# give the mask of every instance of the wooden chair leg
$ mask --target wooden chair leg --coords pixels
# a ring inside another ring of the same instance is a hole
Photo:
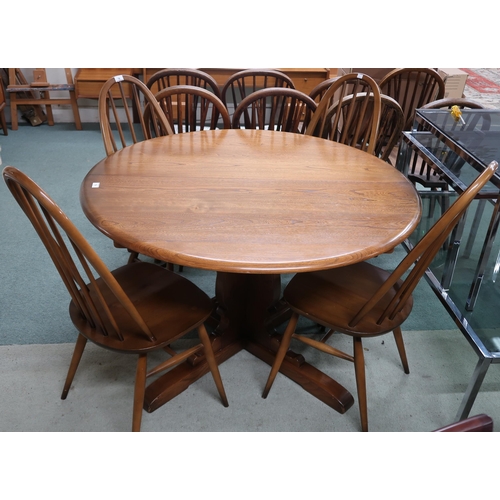
[[[70,388],[76,372],[84,350],[87,342],[87,340],[83,335],[79,334],[74,350],[73,354],[68,371],[65,383],[61,397],[62,400],[66,399],[68,393]]]
[[[130,264],[139,260],[138,256],[140,255],[136,252],[131,250],[129,250],[130,253],[129,258],[127,263]]]
[[[18,129],[18,125],[17,104],[17,99],[14,92],[10,96],[11,118],[11,128],[12,130],[16,130]]]
[[[77,130],[82,130],[82,125],[79,113],[79,109],[78,107],[76,95],[74,91],[69,91],[72,109],[73,111],[75,126]]]
[[[401,328],[397,327],[393,332],[396,343],[401,360],[405,373],[408,374],[410,373],[409,366],[405,349]]]
[[[280,346],[278,350],[262,395],[263,398],[267,398],[267,396],[284,359],[290,345],[291,339],[295,329],[299,316],[298,314],[294,312],[291,317],[281,340]]]
[[[357,387],[359,410],[360,411],[361,427],[363,432],[368,432],[367,404],[365,368],[363,347],[361,338],[354,337],[354,354],[355,374]]]
[[[53,126],[55,124],[53,115],[52,106],[50,103],[45,103],[45,109],[47,117],[47,121],[49,126]],[[50,91],[47,91],[43,92],[42,100],[49,100],[50,98]]]
[[[227,398],[220,374],[213,350],[205,327],[203,324],[198,327],[198,334],[201,341],[203,343],[205,354],[206,359],[214,380],[222,402],[224,407],[228,407],[228,402]]]
[[[147,362],[147,354],[140,354],[137,362],[135,382],[134,395],[133,417],[132,428],[132,432],[140,432],[142,417],[146,384]]]
[[[0,120],[4,135],[8,135],[8,131],[7,124],[4,111],[2,109],[0,112]]]

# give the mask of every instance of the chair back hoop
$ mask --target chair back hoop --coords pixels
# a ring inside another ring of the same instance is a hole
[[[324,93],[308,126],[305,134],[329,139],[358,148],[370,154],[374,154],[377,139],[381,113],[381,95],[378,85],[370,76],[360,73],[350,73],[337,78]]]
[[[105,82],[100,91],[98,103],[99,119],[101,130],[107,157],[118,150],[111,123],[114,122],[122,147],[126,147],[130,140],[134,143],[151,138],[143,117],[144,105],[149,104],[152,108],[156,117],[155,124],[155,136],[166,135],[173,133],[168,122],[154,96],[144,83],[130,75],[117,75]],[[134,109],[138,117],[140,127],[134,126]],[[119,108],[123,108],[123,112],[119,113]],[[142,137],[138,135],[139,127]],[[129,134],[131,139],[127,140]]]
[[[379,126],[378,136],[375,148],[374,155],[385,161],[388,161],[392,151],[399,141],[403,130],[404,122],[404,114],[400,105],[391,97],[381,94],[381,116]]]
[[[154,96],[174,133],[179,133],[197,131],[207,129],[214,130],[219,128],[230,129],[231,125],[229,114],[223,102],[213,93],[203,88],[190,85],[176,85],[162,90]],[[152,121],[151,108],[147,104],[144,114],[146,123],[150,130],[150,135],[154,136],[155,131],[152,127]]]
[[[127,295],[107,267],[73,223],[50,197],[30,178],[14,167],[8,166],[3,169],[3,177],[10,191],[32,224],[48,252],[64,283],[76,307],[89,324],[106,336],[114,336],[120,340],[124,340],[122,333],[105,299],[105,294],[116,298],[141,330],[143,335],[151,341],[155,340],[150,330]]]
[[[317,106],[311,98],[302,92],[292,88],[276,87],[269,87],[254,92],[244,98],[237,107],[232,117],[232,128],[237,129],[243,127],[247,129],[261,129],[299,133],[304,133],[307,126]]]
[[[385,75],[380,82],[379,86],[382,93],[395,99],[400,105],[403,110],[405,118],[404,126],[403,130],[410,130],[413,124],[416,109],[420,108],[426,104],[435,100],[444,98],[445,90],[445,84],[443,79],[436,70],[429,68],[398,68]]]
[[[289,76],[282,72],[274,69],[246,69],[233,74],[225,83],[221,91],[221,96],[222,100],[228,109],[231,102],[234,111],[240,102],[248,95],[260,89],[271,87],[276,87],[295,88],[293,81]]]
[[[439,109],[450,108],[456,105],[462,109],[466,108],[471,109],[485,109],[485,106],[473,100],[466,98],[443,98],[427,103],[420,107],[423,109]]]
[[[328,89],[339,77],[338,76],[322,81],[317,85],[310,91],[309,96],[318,104],[321,100],[324,94]]]
[[[183,85],[189,85],[203,88],[210,91],[220,98],[221,98],[220,90],[216,80],[212,76],[205,72],[198,69],[186,68],[167,68],[158,71],[151,76],[145,85],[155,94],[164,89],[172,86]]]
[[[495,173],[499,164],[493,160],[488,166],[457,199],[405,257],[382,286],[354,317],[349,324],[352,328],[357,325],[390,290],[397,290],[377,322],[380,325],[386,318],[393,319],[402,310],[421,278],[439,250],[474,198]],[[400,281],[405,272],[409,270],[412,265],[414,266],[405,279]]]

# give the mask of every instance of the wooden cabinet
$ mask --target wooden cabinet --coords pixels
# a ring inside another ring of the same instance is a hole
[[[82,68],[77,71],[74,79],[76,96],[78,98],[98,99],[101,86],[110,78],[114,76],[124,74],[136,76],[139,76],[142,70],[131,68]]]
[[[325,68],[309,68],[305,69],[297,68],[284,68],[286,69],[277,68],[281,71],[288,75],[293,81],[297,89],[307,94],[318,84],[325,80],[337,75],[337,69]],[[198,68],[211,75],[216,81],[221,88],[231,75],[245,68]],[[160,68],[149,68],[143,70],[143,78],[145,82]]]
[[[122,74],[127,74],[139,77],[145,82],[157,71],[162,68],[83,68],[78,70],[75,76],[75,88],[77,98],[97,99],[102,85],[111,77]],[[291,77],[297,89],[307,94],[318,84],[325,80],[337,75],[337,69],[325,68],[285,68],[279,70]],[[244,68],[200,68],[204,71],[213,76],[221,88],[230,76]]]

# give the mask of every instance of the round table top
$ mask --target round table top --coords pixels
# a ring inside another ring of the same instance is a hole
[[[418,223],[421,212],[420,198],[410,182],[391,165],[354,148],[319,138],[290,133],[253,130],[216,130],[172,135],[141,142],[125,148],[102,160],[87,174],[81,186],[80,199],[85,214],[97,228],[117,243],[145,255],[176,264],[218,271],[246,273],[282,273],[318,270],[356,263],[391,250],[409,236]]]

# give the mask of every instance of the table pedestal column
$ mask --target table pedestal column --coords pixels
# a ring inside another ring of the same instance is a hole
[[[280,303],[281,289],[280,275],[219,273],[216,282],[215,312],[212,320],[215,325],[212,335],[213,347],[219,364],[235,354],[243,348],[271,366],[279,346],[280,336],[273,334],[274,327],[284,322],[289,315],[285,305]],[[340,413],[345,413],[354,403],[352,395],[338,383],[306,362],[302,356],[289,351],[280,370],[286,376],[293,380],[316,397]],[[189,360],[168,372],[147,387],[144,407],[147,411],[152,412],[183,391],[191,384],[209,371],[203,355]]]

